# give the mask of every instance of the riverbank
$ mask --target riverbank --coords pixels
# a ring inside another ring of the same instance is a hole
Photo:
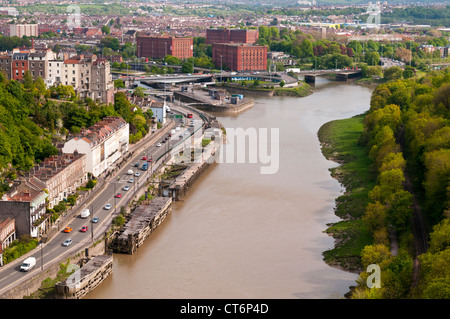
[[[364,146],[359,143],[359,139],[363,130],[363,121],[365,113],[348,119],[331,121],[323,125],[318,131],[318,135],[323,155],[329,160],[337,162],[339,166],[330,169],[331,176],[339,181],[345,188],[345,193],[336,199],[335,214],[343,220],[333,224],[328,224],[329,228],[325,232],[335,239],[335,248],[323,252],[324,261],[331,266],[340,268],[347,271],[356,272],[361,272],[360,253],[364,246],[372,244],[372,239],[365,224],[361,220],[368,202],[368,193],[375,184],[374,177],[370,171],[371,161]]]

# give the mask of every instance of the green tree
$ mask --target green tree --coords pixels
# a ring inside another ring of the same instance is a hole
[[[310,58],[314,56],[313,48],[313,44],[312,43],[309,39],[305,39],[302,43],[301,48],[301,57],[304,58]]]
[[[103,34],[108,35],[110,34],[110,27],[107,25],[103,25],[105,26],[102,26],[101,30]]]
[[[377,53],[379,52],[368,52],[365,57],[365,61],[368,65],[373,66],[378,65],[380,62],[380,55]]]
[[[410,66],[406,66],[404,72],[403,70],[403,74],[402,74],[404,79],[408,79],[409,78],[414,77],[415,73],[415,72],[414,68]]]
[[[394,80],[401,79],[403,75],[403,71],[400,67],[394,66],[391,67],[384,70],[384,78],[388,80]]]
[[[125,87],[124,83],[122,79],[118,78],[119,79],[114,80],[114,87],[119,88],[125,88]]]
[[[379,265],[382,270],[390,263],[392,257],[389,249],[387,246],[380,244],[365,246],[361,253],[361,261],[364,268],[367,268],[371,264],[375,264]]]
[[[181,71],[183,73],[193,73],[193,64],[190,62],[186,62],[182,64]]]

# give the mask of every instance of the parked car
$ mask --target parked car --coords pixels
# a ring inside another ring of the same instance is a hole
[[[70,239],[66,239],[63,243],[62,245],[67,247],[68,246],[72,244],[72,240]]]
[[[80,232],[85,232],[89,229],[88,228],[87,226],[83,226],[82,228],[81,226]]]
[[[140,172],[136,172],[134,175],[135,177],[139,177],[140,176]],[[144,163],[143,167],[146,166]]]
[[[128,185],[124,186],[123,189],[124,191],[128,191],[130,188],[130,186]]]
[[[72,227],[68,226],[66,228],[65,226],[64,232],[67,233],[71,232],[73,230]]]
[[[95,217],[92,219],[92,223],[98,223],[99,219],[99,217]]]
[[[128,183],[134,183],[134,178],[130,178],[128,181]]]
[[[108,203],[108,204],[105,205],[104,209],[109,210],[111,209],[112,205]]]
[[[155,145],[158,147],[161,147],[162,145],[163,144],[159,143]]]
[[[135,167],[139,167],[139,163],[135,163],[134,166]]]

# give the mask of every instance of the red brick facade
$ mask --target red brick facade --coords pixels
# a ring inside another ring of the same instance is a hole
[[[253,44],[257,42],[259,35],[258,30],[254,29],[206,29],[206,44],[223,43],[246,43]]]
[[[11,67],[12,72],[11,74],[11,78],[15,80],[20,80],[23,78],[24,74],[27,70],[29,70],[28,58],[28,54],[26,53],[18,53],[13,55]]]
[[[153,36],[137,36],[137,57],[147,57],[152,58],[161,59],[168,55],[171,55],[180,59],[184,59],[188,58],[193,57],[193,38],[178,38],[171,36],[151,37]]]
[[[224,69],[228,68],[233,71],[263,71],[267,70],[267,46],[253,45],[238,43],[234,44],[213,44],[212,49],[212,58],[215,65]]]

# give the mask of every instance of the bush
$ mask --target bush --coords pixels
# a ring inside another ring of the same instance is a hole
[[[88,182],[87,182],[85,187],[90,189],[94,188],[95,184],[96,184],[94,180],[90,179],[89,180]]]
[[[38,240],[32,238],[28,235],[24,235],[18,240],[14,241],[11,245],[4,249],[3,253],[3,257],[4,265],[22,256],[32,250],[36,248],[38,244]]]

